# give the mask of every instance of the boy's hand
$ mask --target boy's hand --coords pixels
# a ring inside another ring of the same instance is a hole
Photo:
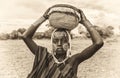
[[[48,19],[49,17],[49,15],[48,14],[51,8],[48,8],[44,14],[43,15],[44,18]]]
[[[80,23],[83,24],[86,20],[87,22],[87,19],[85,15],[82,10],[79,10],[79,11],[81,18]]]

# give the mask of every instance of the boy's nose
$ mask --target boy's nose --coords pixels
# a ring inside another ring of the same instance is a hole
[[[63,41],[59,40],[58,42],[58,46],[61,46],[63,44],[61,42]]]

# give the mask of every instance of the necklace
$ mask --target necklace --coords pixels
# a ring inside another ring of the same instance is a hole
[[[65,64],[65,61],[70,57],[67,57],[62,61],[59,62],[57,58],[52,54],[53,58],[55,62],[55,63],[59,64],[63,64],[61,63]]]
[[[53,53],[52,54],[53,58],[55,62],[55,63],[59,64],[63,64],[61,63],[65,64],[65,61],[70,57],[71,53],[69,49],[68,49],[67,53],[67,57],[62,61],[59,62],[57,58],[55,57]]]

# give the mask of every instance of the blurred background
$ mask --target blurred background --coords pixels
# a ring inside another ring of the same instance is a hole
[[[119,23],[120,21],[120,4],[119,6],[120,1],[118,0],[112,1],[114,0],[105,1],[107,0],[96,1],[98,0],[85,0],[87,1],[81,0],[74,0],[76,1],[70,0],[60,0],[62,1],[54,0],[43,0],[45,1],[37,0],[30,0],[32,1],[24,0],[10,0],[12,1],[4,0],[0,0],[0,32],[10,32],[18,28],[26,28],[28,27],[43,14],[46,10],[47,9],[51,6],[55,4],[70,4],[77,7],[78,8],[82,9],[89,20],[95,25],[97,25],[101,27],[105,27],[110,26],[114,27],[114,30],[115,34],[119,34],[120,30],[119,31],[120,27]],[[45,28],[40,31],[44,31],[46,28],[44,27]],[[44,25],[45,25],[44,23],[43,27]]]
[[[110,1],[104,0],[99,0],[101,1],[95,0],[0,0],[0,78],[26,78],[26,77],[31,70],[34,57],[22,40],[20,38],[20,34],[24,33],[29,26],[33,23],[40,17],[41,17],[46,10],[47,9],[51,6],[57,4],[69,4],[74,6],[80,9],[82,9],[86,16],[91,22],[94,26],[95,28],[100,34],[104,40],[105,43],[103,48],[98,51],[94,56],[80,65],[78,71],[78,78],[119,78],[120,76],[120,60],[119,62],[120,56],[120,1],[118,0],[108,0]],[[72,42],[72,54],[75,54],[83,50],[86,46],[91,44],[90,37],[90,36],[84,27],[80,23],[76,28],[71,31],[71,35],[73,39]],[[50,51],[50,41],[51,33],[53,30],[53,28],[49,27],[49,23],[47,20],[46,22],[42,24],[33,37],[38,44],[49,48],[47,49]],[[81,48],[78,47],[80,46]]]

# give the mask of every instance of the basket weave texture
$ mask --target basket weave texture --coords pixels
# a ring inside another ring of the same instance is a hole
[[[56,13],[58,12],[54,13],[56,12],[52,13],[49,17],[49,22],[52,27],[59,28],[64,28],[70,30],[74,29],[79,23],[79,22],[78,18],[73,15],[68,14],[64,13]]]

